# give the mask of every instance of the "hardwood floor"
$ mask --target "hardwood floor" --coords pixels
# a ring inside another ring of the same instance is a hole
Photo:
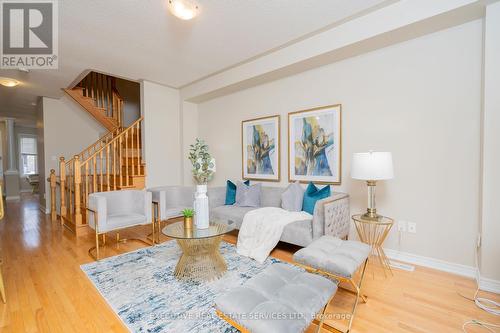
[[[83,236],[77,239],[57,222],[53,222],[39,211],[37,198],[26,195],[20,203],[7,203],[5,219],[0,222],[0,252],[4,262],[3,269],[8,304],[0,304],[0,333],[13,332],[127,332],[125,327],[79,268],[81,264],[93,261],[86,252],[93,243],[92,236]],[[418,266],[414,272],[395,270],[393,277],[385,278],[380,269],[370,263],[365,280],[364,291],[369,299],[367,304],[360,303],[352,332],[459,332],[464,322],[474,318],[499,324],[499,319],[477,308],[473,303],[459,296],[457,290],[471,297],[475,289],[473,280]],[[341,313],[352,303],[352,295],[339,290],[329,311]],[[142,246],[132,243],[122,245],[118,248],[109,246],[103,254],[107,256],[128,251]],[[271,255],[289,261],[294,248],[281,244]],[[137,228],[126,233],[144,235],[149,229]],[[226,240],[235,243],[236,235],[227,235]],[[499,301],[498,295],[484,294]],[[486,332],[476,328],[469,332]],[[308,330],[314,332],[315,326]]]

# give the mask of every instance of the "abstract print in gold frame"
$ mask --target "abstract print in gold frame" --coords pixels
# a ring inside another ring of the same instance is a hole
[[[338,185],[341,183],[341,105],[337,104],[294,112],[288,113],[288,173],[290,182],[299,181],[305,183],[309,182]]]
[[[242,178],[248,180],[273,181],[280,182],[280,115],[271,116],[241,121],[242,145]]]

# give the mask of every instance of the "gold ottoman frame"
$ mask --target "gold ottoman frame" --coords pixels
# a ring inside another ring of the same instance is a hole
[[[337,286],[342,289],[346,291],[355,295],[356,297],[352,310],[350,314],[349,322],[347,330],[345,332],[339,329],[329,326],[335,330],[331,332],[336,332],[349,333],[351,330],[357,306],[358,306],[360,297],[365,304],[367,301],[367,296],[361,293],[361,288],[365,273],[368,261],[368,257],[364,262],[359,283],[355,282],[353,277],[349,278],[319,269],[308,266],[295,262],[293,264],[303,268],[308,272],[322,275],[337,281]],[[354,290],[340,286],[342,285],[339,284],[343,282],[349,283],[354,289]]]

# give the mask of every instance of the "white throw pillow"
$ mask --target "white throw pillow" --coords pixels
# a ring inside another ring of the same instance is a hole
[[[260,207],[261,201],[261,184],[259,183],[251,185],[247,185],[243,183],[238,181],[236,185],[236,195],[235,206],[246,207]]]
[[[295,182],[290,184],[281,195],[281,207],[286,210],[295,212],[302,211],[304,192],[306,191],[302,187],[299,182]]]

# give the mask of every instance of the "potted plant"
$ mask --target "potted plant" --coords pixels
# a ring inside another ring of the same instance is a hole
[[[212,179],[216,169],[215,160],[210,154],[208,145],[202,140],[197,137],[194,144],[190,145],[189,159],[193,167],[192,172],[195,180],[197,184],[196,189],[194,206],[195,214],[195,224],[198,229],[205,229],[209,227],[209,210],[207,192],[207,183]]]
[[[193,223],[194,209],[189,208],[182,210],[182,212],[181,212],[184,218],[184,229],[187,230],[192,230],[193,226]]]

